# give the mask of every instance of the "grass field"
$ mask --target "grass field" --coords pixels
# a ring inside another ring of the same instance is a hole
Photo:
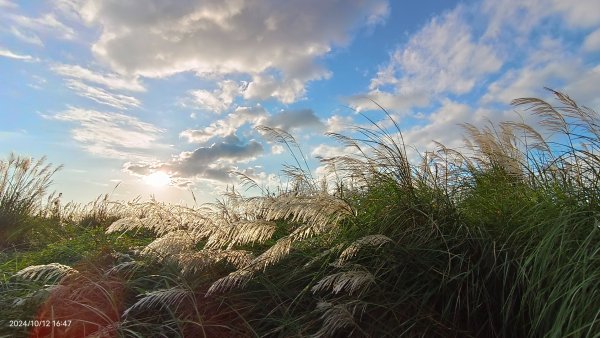
[[[87,205],[60,204],[57,196],[48,195],[52,176],[59,167],[13,155],[0,163],[0,336],[11,337],[306,337],[600,337],[600,116],[561,93],[552,91],[556,99],[552,103],[528,97],[512,103],[539,123],[533,126],[520,122],[493,123],[481,128],[465,124],[466,148],[450,149],[441,144],[435,151],[413,155],[403,142],[401,132],[389,114],[391,130],[374,124],[369,128],[357,126],[353,137],[339,134],[330,135],[349,148],[349,155],[320,159],[330,169],[328,179],[314,179],[295,138],[281,130],[263,127],[263,133],[286,146],[294,154],[295,164],[284,167],[291,184],[274,194],[242,175],[243,185],[263,194],[249,195],[232,188],[215,203],[191,207],[148,201],[117,202],[104,195]],[[51,326],[10,327],[16,322],[36,319]]]

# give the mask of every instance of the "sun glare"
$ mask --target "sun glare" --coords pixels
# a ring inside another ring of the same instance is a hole
[[[168,185],[171,181],[171,179],[169,175],[163,172],[158,171],[148,175],[143,178],[144,182],[150,185],[157,187],[162,187]]]

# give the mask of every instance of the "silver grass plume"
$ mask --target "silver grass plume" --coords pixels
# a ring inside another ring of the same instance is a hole
[[[160,260],[178,255],[184,252],[192,250],[196,242],[189,232],[184,230],[178,230],[176,231],[170,232],[163,236],[156,239],[145,247],[141,252],[141,254],[157,258]]]
[[[231,289],[236,286],[243,286],[252,278],[255,273],[277,263],[289,254],[293,243],[325,232],[332,229],[339,221],[354,214],[352,208],[343,200],[323,193],[313,196],[280,196],[275,198],[269,197],[263,199],[262,209],[265,211],[263,217],[268,221],[283,219],[293,222],[298,222],[302,224],[288,235],[281,238],[270,248],[252,260],[246,267],[216,281],[209,290],[209,294],[216,291]]]
[[[237,269],[240,269],[246,266],[248,266],[254,257],[249,251],[241,250],[212,250],[202,249],[204,250],[187,252],[182,253],[177,256],[177,261],[183,274],[193,273],[200,271],[220,262],[226,262],[232,265]]]
[[[376,280],[370,272],[361,270],[352,270],[350,271],[345,271],[326,276],[322,279],[311,289],[313,293],[326,290],[331,290],[335,295],[343,291],[347,292],[348,294],[352,294],[358,291],[362,292],[368,288]]]
[[[244,268],[232,272],[226,276],[221,278],[214,282],[211,286],[207,291],[206,296],[208,296],[218,292],[222,292],[236,288],[244,287],[252,278],[256,270],[253,270]]]
[[[275,223],[266,221],[247,221],[241,220],[229,226],[223,227],[225,229],[219,229],[222,231],[213,231],[213,233],[208,239],[205,248],[220,248],[225,246],[229,249],[237,245],[254,244],[260,244],[270,239],[274,233],[276,229]]]
[[[340,266],[356,255],[362,248],[367,247],[372,247],[379,248],[385,244],[393,242],[389,237],[379,234],[374,235],[368,235],[360,238],[355,241],[344,250],[340,255],[338,259],[335,264]]]
[[[132,311],[139,309],[149,309],[158,306],[162,307],[167,306],[177,306],[187,299],[192,299],[194,295],[192,291],[186,288],[174,287],[173,288],[158,290],[147,293],[139,300],[130,307],[124,311],[123,316],[125,317]]]
[[[359,329],[359,328],[354,318],[359,309],[361,313],[365,311],[366,304],[359,302],[344,304],[335,304],[323,301],[318,303],[316,307],[316,312],[321,313],[320,317],[323,322],[321,328],[312,337],[332,337],[336,336],[336,332],[341,329],[348,328]]]
[[[16,277],[36,281],[42,281],[45,283],[53,282],[61,279],[69,275],[78,273],[78,271],[66,265],[61,264],[57,263],[49,263],[51,264],[39,265],[35,265],[27,267],[21,270],[14,274],[14,277]]]
[[[314,195],[306,196],[285,195],[274,198],[265,199],[263,206],[266,220],[274,220],[285,219],[294,222],[298,222],[319,227],[324,227],[338,223],[342,219],[355,214],[354,210],[346,201],[326,193],[319,193]]]

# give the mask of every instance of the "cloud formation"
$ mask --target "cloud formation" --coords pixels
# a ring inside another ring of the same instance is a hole
[[[217,84],[218,88],[212,91],[204,90],[194,90],[189,92],[190,96],[189,100],[192,104],[193,107],[203,110],[220,114],[230,108],[235,98],[241,94],[247,88],[247,83],[244,82],[238,83],[232,80],[225,80]]]
[[[132,174],[142,176],[158,170],[168,172],[175,180],[201,179],[222,182],[231,182],[229,172],[237,168],[238,164],[253,160],[264,153],[263,145],[255,140],[244,142],[238,136],[241,130],[246,129],[246,136],[259,134],[252,129],[260,124],[289,131],[299,128],[323,128],[323,124],[313,111],[308,109],[283,111],[275,114],[269,114],[263,107],[256,107],[241,107],[228,114],[225,118],[216,121],[207,127],[200,129],[188,129],[180,133],[180,137],[184,138],[190,143],[197,143],[203,145],[192,151],[182,152],[169,161],[140,163],[132,162],[126,164],[123,169]],[[280,154],[285,150],[281,145],[273,144],[270,148],[272,154]],[[209,141],[213,142],[208,146]]]
[[[403,125],[406,144],[417,146],[421,150],[430,150],[435,147],[431,140],[438,140],[450,146],[459,146],[462,133],[459,123],[469,122],[479,126],[489,119],[495,121],[516,117],[508,105],[514,98],[531,96],[544,97],[543,85],[565,91],[584,104],[595,106],[600,104],[595,83],[600,82],[600,66],[592,56],[600,49],[600,16],[589,14],[600,11],[600,2],[584,0],[574,5],[558,0],[535,0],[531,1],[505,0],[486,0],[468,5],[461,5],[443,14],[434,17],[404,43],[396,48],[371,81],[368,92],[348,98],[350,105],[360,110],[380,110],[371,100],[401,117],[417,120]],[[337,123],[332,117],[326,123],[334,129]]]
[[[117,109],[123,110],[134,107],[140,106],[140,101],[133,97],[121,94],[116,94],[100,88],[88,85],[78,80],[67,80],[67,87],[72,90],[78,95],[92,100],[101,104],[110,106]]]
[[[217,142],[205,147],[200,147],[192,151],[179,153],[179,155],[167,162],[145,162],[135,163],[129,162],[124,165],[124,171],[140,176],[144,176],[156,171],[161,171],[166,172],[176,181],[192,179],[199,179],[222,182],[228,182],[231,180],[230,175],[230,171],[234,169],[234,164],[248,162],[263,153],[263,148],[261,144],[254,140],[243,143],[236,135],[228,135]]]
[[[269,114],[267,112],[264,108],[260,106],[254,107],[239,107],[227,115],[222,119],[220,119],[201,129],[188,129],[180,133],[180,136],[186,139],[191,143],[204,143],[210,140],[214,137],[225,137],[235,133],[244,125],[248,124],[254,126],[259,124],[266,119]]]
[[[201,76],[212,76],[216,74],[244,74],[251,78],[243,94],[244,98],[262,99],[272,97],[287,103],[294,101],[305,94],[305,84],[309,81],[326,78],[330,73],[319,63],[319,59],[329,52],[333,46],[347,45],[351,38],[351,33],[361,26],[379,24],[388,14],[389,8],[386,0],[314,0],[281,2],[277,0],[180,1],[154,0],[123,1],[110,0],[102,2],[84,1],[77,9],[87,24],[101,27],[101,36],[92,48],[95,54],[118,72],[153,77],[162,77],[185,71],[195,72]],[[201,92],[203,101],[208,98],[207,92]]]
[[[34,33],[38,33],[57,38],[69,40],[75,38],[76,34],[75,30],[61,21],[55,13],[47,13],[37,17],[32,17],[10,13],[3,15],[6,20],[22,30],[25,30],[29,33],[21,33],[24,34],[28,34],[33,35]]]
[[[313,127],[320,128],[324,126],[321,120],[317,117],[312,109],[303,109],[299,110],[287,110],[271,115],[261,123],[267,126],[282,129],[288,132],[300,128],[309,128]]]
[[[106,88],[116,90],[124,90],[129,91],[142,92],[146,90],[136,77],[127,78],[119,74],[107,72],[99,72],[77,65],[61,64],[57,64],[50,67],[54,72],[67,78],[82,81],[89,82],[104,86]]]
[[[125,159],[130,158],[146,158],[147,154],[162,146],[158,141],[164,130],[146,122],[142,121],[135,117],[113,112],[104,112],[73,107],[54,115],[43,115],[49,119],[70,122],[76,125],[71,130],[71,135],[87,152],[104,157]]]
[[[371,99],[390,110],[406,110],[416,106],[427,106],[432,98],[440,94],[464,94],[469,92],[486,76],[499,70],[503,61],[488,43],[474,36],[472,29],[464,20],[464,9],[459,7],[441,16],[433,18],[403,46],[395,50],[388,64],[380,69],[377,74],[371,81],[369,95],[365,97],[356,96],[350,100],[352,105],[358,109],[377,109]]]
[[[28,61],[33,61],[36,59],[35,58],[29,55],[15,53],[9,50],[0,47],[0,57],[3,57],[17,60]]]
[[[291,110],[285,110],[275,114],[270,114],[261,106],[255,107],[239,107],[222,119],[220,119],[201,129],[188,129],[180,133],[180,136],[186,139],[191,143],[204,143],[216,137],[225,137],[229,135],[237,133],[241,128],[246,127],[252,129],[260,125],[278,128],[289,132],[299,128],[307,128],[312,131],[323,129],[324,125],[311,109]]]
[[[0,7],[9,8],[14,8],[18,6],[12,2],[8,0],[0,0]]]
[[[90,69],[77,65],[61,64],[56,64],[51,67],[52,71],[62,76],[66,79],[66,86],[80,96],[85,97],[98,103],[122,110],[138,107],[142,104],[138,99],[132,96],[119,93],[123,91],[134,92],[142,92],[146,90],[137,77],[124,77],[115,73],[94,71]]]

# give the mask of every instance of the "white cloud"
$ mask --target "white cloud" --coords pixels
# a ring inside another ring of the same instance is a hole
[[[155,171],[160,170],[169,173],[170,176],[176,179],[201,179],[220,182],[229,182],[231,179],[230,172],[235,169],[234,164],[247,162],[254,159],[263,152],[263,146],[253,139],[244,144],[236,135],[228,135],[218,142],[205,147],[199,147],[193,151],[183,152],[169,161],[165,162],[143,162],[135,163],[129,162],[124,165],[124,170],[135,175],[147,175]]]
[[[82,81],[90,82],[101,85],[109,89],[122,90],[141,92],[145,91],[145,87],[140,83],[137,77],[127,78],[115,73],[93,71],[93,70],[76,65],[61,64],[57,64],[50,67],[54,72],[65,77]]]
[[[575,2],[571,2],[562,0],[530,0],[526,1],[516,0],[486,0],[481,5],[481,10],[485,17],[487,25],[484,36],[488,38],[495,38],[502,35],[507,38],[512,38],[518,44],[526,43],[527,37],[540,23],[544,19],[550,17],[558,18],[563,21],[571,28],[592,28],[600,24],[600,18],[597,14],[600,10],[600,3],[596,0],[580,0]]]
[[[367,94],[357,95],[350,97],[347,101],[350,106],[360,112],[366,110],[380,110],[382,106],[387,110],[404,114],[414,107],[423,107],[429,105],[431,100],[430,96],[424,89],[408,88],[398,88],[393,92],[384,91],[377,89],[372,90]]]
[[[543,94],[543,86],[553,86],[566,79],[571,78],[576,74],[571,73],[577,65],[574,61],[565,60],[566,64],[558,62],[553,62],[540,65],[532,65],[517,69],[513,69],[507,72],[498,80],[490,84],[488,88],[488,92],[482,97],[482,103],[486,103],[495,102],[504,104],[508,104],[514,99],[520,97],[531,97]]]
[[[311,128],[311,127],[319,129],[323,127],[323,124],[311,109],[304,109],[300,110],[288,110],[277,113],[270,116],[261,123],[270,127],[274,127],[288,131],[299,128]]]
[[[484,38],[496,38],[511,37],[516,44],[522,44],[527,42],[526,36],[538,25],[542,18],[550,14],[552,9],[547,0],[531,0],[527,1],[511,0],[485,0],[480,7],[481,12],[484,16],[486,23]]]
[[[10,32],[18,39],[24,42],[32,44],[41,47],[45,45],[43,43],[39,36],[34,33],[29,33],[23,32],[17,28],[13,26],[12,28],[11,26]]]
[[[564,92],[568,93],[578,100],[580,104],[581,104],[596,108],[596,111],[598,111],[597,107],[600,107],[600,98],[597,87],[600,82],[600,63],[594,67],[590,69],[584,66],[580,66],[579,70],[570,70],[576,74],[571,74],[573,77],[564,88]]]
[[[30,84],[29,82],[29,87],[33,88],[37,90],[42,90],[46,85],[48,81],[43,77],[36,75],[32,75],[31,80],[32,78],[32,82]]]
[[[430,151],[436,148],[434,141],[437,141],[449,147],[454,148],[461,146],[462,140],[463,130],[459,124],[469,122],[478,124],[480,121],[475,120],[478,114],[473,114],[472,109],[466,104],[444,99],[440,108],[428,116],[426,124],[415,126],[403,133],[404,141],[411,147],[416,147],[419,152]]]
[[[277,0],[265,0],[195,1],[175,2],[164,0],[147,1],[108,1],[100,2],[86,1],[79,11],[88,24],[101,26],[102,32],[100,38],[93,46],[94,53],[118,72],[153,77],[162,77],[185,71],[193,71],[199,74],[248,74],[252,79],[243,95],[247,98],[258,99],[273,97],[283,102],[293,102],[304,95],[306,82],[326,78],[330,73],[319,64],[319,59],[325,55],[334,47],[348,44],[356,27],[380,23],[389,12],[386,0],[313,0],[288,2],[284,6]]]
[[[594,31],[588,35],[586,37],[583,44],[583,49],[586,51],[591,52],[600,51],[600,28],[599,28]]]
[[[230,108],[233,103],[234,99],[244,91],[247,84],[245,83],[238,83],[232,80],[224,80],[218,84],[218,88],[213,91],[203,90],[194,90],[189,93],[194,107],[219,114]]]
[[[311,156],[315,157],[330,158],[342,155],[343,154],[348,153],[348,151],[345,147],[339,146],[333,146],[326,144],[318,144],[311,152]]]
[[[432,99],[445,94],[467,94],[488,75],[498,71],[503,62],[491,46],[475,37],[470,26],[463,20],[465,9],[459,6],[452,11],[433,19],[392,54],[390,62],[379,70],[376,77],[372,79],[368,99],[358,96],[350,98],[350,104],[359,109],[373,109],[377,107],[369,99],[374,100],[385,108],[397,111],[428,105]]]
[[[180,133],[181,137],[186,138],[188,142],[199,143],[204,143],[215,137],[224,137],[228,135],[235,134],[238,129],[245,124],[250,124],[254,126],[265,120],[268,114],[262,107],[258,106],[254,107],[241,107],[237,108],[223,119],[218,120],[212,123],[207,127],[200,129],[189,129]]]
[[[140,101],[133,97],[125,95],[113,93],[100,88],[91,86],[77,80],[67,80],[67,87],[72,90],[78,95],[92,100],[98,103],[110,106],[122,110],[140,106]]]
[[[546,98],[547,94],[542,88],[546,86],[566,92],[581,103],[593,107],[600,104],[596,89],[600,79],[600,65],[593,54],[580,53],[581,51],[594,52],[600,49],[600,30],[593,28],[600,25],[600,16],[590,15],[600,3],[596,1],[569,2],[550,0],[519,1],[515,0],[491,0],[468,5],[460,5],[451,11],[433,18],[392,53],[389,62],[380,67],[378,73],[372,80],[367,94],[350,97],[348,103],[359,110],[380,109],[371,99],[392,112],[408,113],[415,107],[422,108],[421,123],[414,126],[407,125],[404,134],[407,145],[416,145],[421,150],[434,148],[433,139],[452,146],[459,146],[463,129],[456,125],[465,121],[479,126],[489,119],[496,122],[505,119],[515,119],[508,104],[515,98],[532,96]],[[468,109],[473,102],[481,105],[479,109]],[[584,40],[580,46],[575,36],[583,36]]]
[[[563,29],[585,30],[600,25],[600,16],[593,14],[599,11],[600,1],[586,0],[574,3],[557,0],[534,0],[525,2],[516,0],[487,0],[473,5],[460,5],[447,13],[437,16],[410,37],[409,41],[395,50],[388,63],[380,67],[376,77],[371,80],[370,90],[367,94],[353,96],[348,99],[349,104],[359,110],[378,109],[371,99],[389,110],[406,112],[415,107],[428,107],[447,95],[464,95],[470,93],[478,86],[485,86],[488,77],[498,72],[504,65],[506,69],[500,80],[493,82],[483,102],[498,100],[506,103],[515,98],[532,92],[533,87],[539,88],[561,82],[544,82],[548,80],[573,79],[566,74],[568,67],[560,63],[565,61],[573,69],[585,72],[580,61],[574,60],[573,55],[564,56],[565,45],[560,39],[552,37],[553,33],[541,27],[541,23],[551,19],[551,25],[558,25]],[[582,47],[586,51],[600,50],[600,30],[588,34]],[[557,55],[565,58],[559,61],[555,60]]]
[[[272,145],[271,146],[271,152],[276,155],[284,153],[285,149],[284,149],[283,145],[279,144],[274,144]]]
[[[17,6],[16,4],[8,0],[0,0],[0,7],[9,8],[16,8]]]
[[[33,57],[29,55],[15,53],[9,50],[0,47],[0,57],[4,57],[13,59],[17,60],[28,61],[34,61],[37,60]]]
[[[158,142],[160,136],[164,131],[151,124],[142,121],[135,117],[117,113],[88,110],[71,106],[68,110],[49,116],[44,114],[44,118],[74,123],[78,125],[71,130],[71,134],[74,140],[81,144],[84,149],[93,154],[111,158],[145,158],[146,154],[164,146]]]
[[[33,31],[64,39],[73,39],[76,35],[75,30],[61,22],[54,13],[47,13],[39,17],[31,17],[11,14],[6,16],[6,18],[18,26]]]
[[[204,128],[200,129],[188,129],[180,133],[180,137],[186,138],[189,142],[200,143],[205,143],[215,137],[224,137],[235,134],[244,126],[253,128],[259,125],[265,125],[270,127],[274,127],[289,131],[300,128],[313,128],[317,130],[322,129],[324,125],[311,109],[296,110],[287,110],[272,114],[268,113],[264,108],[257,106],[252,108],[248,107],[240,107],[235,110],[224,118],[216,121]]]
[[[351,116],[332,115],[332,116],[328,118],[325,122],[326,130],[327,132],[336,133],[346,130],[355,125],[355,122]]]
[[[546,94],[542,87],[549,87],[564,91],[588,104],[598,99],[594,83],[600,79],[598,74],[600,66],[586,63],[581,55],[575,54],[564,47],[561,40],[542,37],[536,42],[532,42],[532,46],[527,50],[521,65],[508,70],[488,86],[487,91],[481,98],[481,103],[500,103],[507,104],[516,98],[542,96]]]
[[[574,27],[592,27],[600,25],[600,16],[597,14],[600,13],[600,2],[596,0],[579,0],[576,2],[572,2],[561,0],[552,0],[552,5],[553,9],[564,17],[567,23]]]

